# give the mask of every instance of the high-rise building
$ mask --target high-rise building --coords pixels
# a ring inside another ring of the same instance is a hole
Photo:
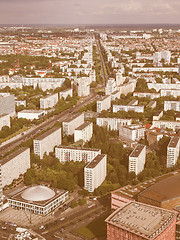
[[[72,135],[74,134],[74,130],[78,127],[84,123],[84,113],[78,113],[67,119],[62,123],[63,129],[63,135]]]
[[[175,136],[173,137],[172,137],[167,147],[167,168],[172,167],[174,167],[176,164],[179,156],[180,148],[180,138],[176,136]]]
[[[10,95],[9,93],[0,93],[0,115],[9,114],[7,115],[14,116],[15,114],[15,99],[14,95]]]
[[[42,98],[40,98],[40,109],[45,109],[52,108],[57,104],[58,100],[58,93],[56,93],[52,95],[48,95]]]
[[[138,174],[142,171],[143,171],[146,159],[146,146],[144,145],[139,145],[141,144],[137,145],[130,155],[129,158],[129,172],[133,172],[137,175]]]
[[[74,134],[74,142],[76,142],[80,140],[84,141],[82,142],[84,143],[88,141],[90,141],[91,138],[93,134],[93,123],[91,122],[92,123],[88,122],[86,122],[84,123],[77,128],[75,129]]]
[[[108,110],[111,106],[111,96],[107,95],[109,96],[102,97],[104,98],[98,100],[97,103],[97,112],[100,113],[104,110]]]

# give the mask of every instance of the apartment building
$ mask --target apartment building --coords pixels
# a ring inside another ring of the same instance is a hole
[[[156,101],[152,101],[146,106],[148,107],[155,108],[157,104],[157,102]]]
[[[162,97],[165,96],[172,96],[176,98],[179,96],[180,96],[180,89],[162,89],[161,91],[160,89],[160,94]]]
[[[14,116],[15,114],[15,99],[14,95],[10,95],[9,93],[0,93],[0,115],[9,114],[10,116]]]
[[[59,98],[61,99],[64,98],[65,100],[68,96],[72,97],[73,95],[73,90],[71,89],[67,89],[63,91],[62,90],[59,94]]]
[[[162,90],[175,90],[173,89],[177,90],[180,90],[180,83],[147,83],[149,89],[154,89],[158,92]]]
[[[164,111],[172,110],[177,111],[179,112],[180,110],[180,101],[164,101]]]
[[[138,144],[132,152],[129,157],[129,172],[134,172],[136,175],[143,171],[146,159],[146,147],[147,146],[143,145]]]
[[[80,140],[84,141],[82,142],[84,143],[88,141],[90,141],[91,137],[92,139],[93,131],[93,123],[87,122],[84,123],[77,128],[75,129],[74,134],[74,142],[76,142]]]
[[[159,98],[160,97],[160,93],[154,93],[140,92],[135,92],[134,91],[133,96],[136,96],[140,98],[146,98],[147,97],[151,99]]]
[[[42,98],[40,98],[40,109],[45,109],[52,108],[57,104],[58,100],[58,93],[56,93],[52,95],[48,95]]]
[[[63,146],[59,146],[55,148],[55,157],[59,159],[61,163],[65,163],[67,161],[75,161],[73,162],[80,161],[78,162],[85,161],[83,162],[88,163],[90,162],[99,154],[101,154],[101,150],[99,149],[91,149],[85,148],[73,147]]]
[[[84,113],[80,113],[76,114],[73,116],[67,119],[62,123],[63,129],[63,135],[72,135],[74,134],[74,130],[84,123]]]
[[[132,121],[132,119],[128,119],[112,118],[96,118],[96,124],[101,127],[107,127],[108,130],[119,130],[119,127],[122,126],[131,125]]]
[[[48,154],[53,151],[55,146],[61,144],[61,128],[57,127],[54,127],[41,135],[35,139],[33,141],[34,153],[38,155],[41,158],[39,159],[43,159],[44,154],[46,153]]]
[[[45,116],[45,111],[43,110],[33,110],[25,109],[19,112],[18,113],[18,118],[23,118],[31,120],[38,119],[39,119],[44,116]]]
[[[13,181],[13,180],[18,179],[20,175],[25,173],[30,167],[30,148],[28,148],[22,147],[10,154],[5,157],[1,160],[1,170],[2,186],[10,185]]]
[[[167,168],[175,166],[177,162],[179,156],[180,146],[180,138],[176,136],[172,137],[167,147]]]
[[[93,192],[96,188],[100,186],[105,179],[107,174],[107,156],[104,154],[99,154],[89,163],[85,166],[84,171],[84,188],[90,192]]]
[[[131,92],[135,92],[134,91],[136,87],[136,81],[131,81],[129,82],[119,86],[118,89],[121,93],[122,94],[126,95]]]
[[[77,88],[78,96],[83,97],[88,96],[90,93],[90,83],[89,78],[80,78],[77,83]]]
[[[143,126],[135,124],[136,125],[120,126],[119,129],[119,136],[125,138],[129,139],[133,141],[139,141],[140,139],[144,139],[145,137],[145,128]]]
[[[111,106],[111,96],[107,95],[109,96],[106,96],[101,99],[97,100],[97,112],[100,113],[104,110],[108,110]]]
[[[117,90],[116,83],[115,79],[114,78],[110,78],[109,80],[108,78],[108,81],[106,85],[105,92],[106,95],[110,95]]]
[[[2,115],[0,115],[0,129],[1,131],[2,127],[6,126],[10,127],[10,116],[6,114]]]
[[[144,111],[144,106],[137,106],[131,105],[133,106],[127,105],[113,105],[113,112],[124,111],[128,112],[129,111],[134,111],[139,113],[143,113]]]
[[[116,99],[120,99],[121,93],[121,92],[117,90],[117,91],[111,93],[111,101],[115,101]]]
[[[153,121],[157,121],[160,120],[160,119],[163,115],[163,111],[157,111],[153,116]]]
[[[160,129],[164,129],[169,128],[167,129],[172,129],[173,131],[178,130],[180,129],[180,122],[178,121],[174,121],[162,120],[154,121],[153,119],[153,127],[160,128]]]

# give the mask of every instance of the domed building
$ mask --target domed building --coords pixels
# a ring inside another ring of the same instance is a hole
[[[17,190],[9,195],[8,200],[9,206],[13,208],[18,209],[30,211],[36,214],[45,216],[46,215],[51,212],[58,207],[68,199],[68,191],[62,190],[55,190],[50,188],[43,185],[37,185],[29,187],[24,187],[20,189]]]

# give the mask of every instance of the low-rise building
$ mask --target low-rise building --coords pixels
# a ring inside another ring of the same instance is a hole
[[[1,170],[2,186],[10,185],[13,181],[13,180],[18,179],[20,175],[25,173],[30,167],[30,149],[28,148],[22,147],[12,153],[11,153],[5,157],[0,161],[1,165]]]
[[[180,138],[176,136],[175,136],[173,137],[172,137],[167,147],[167,168],[172,167],[174,167],[176,164],[179,156],[180,148]]]
[[[80,78],[77,83],[77,88],[78,96],[83,97],[88,96],[90,93],[90,83],[89,78]]]
[[[99,149],[81,148],[77,147],[59,146],[55,148],[55,157],[59,159],[61,163],[64,163],[68,161],[72,161],[76,162],[77,160],[78,162],[85,161],[83,162],[88,163],[90,162],[99,154],[101,154],[101,150]]]
[[[60,92],[59,94],[59,98],[62,99],[62,98],[66,99],[68,96],[72,97],[73,95],[73,90],[71,89],[65,89],[65,90]]]
[[[121,93],[121,92],[117,90],[117,91],[111,93],[111,101],[115,101],[116,99],[120,99]]]
[[[112,118],[103,118],[100,117],[96,118],[96,124],[101,127],[107,127],[109,131],[110,130],[119,130],[119,127],[122,126],[131,125],[132,121],[132,119],[128,119]]]
[[[128,112],[129,111],[134,111],[139,113],[143,113],[144,111],[144,106],[137,106],[131,105],[133,106],[127,105],[113,105],[113,112],[124,111]]]
[[[2,127],[6,126],[10,127],[10,116],[6,114],[2,115],[0,115],[0,129],[1,131]]]
[[[176,98],[179,96],[180,96],[180,89],[161,89],[160,93],[161,97],[168,96],[172,96]]]
[[[138,174],[142,171],[143,171],[146,159],[146,146],[144,145],[139,145],[141,144],[137,145],[130,155],[129,158],[129,172],[133,172],[137,175]]]
[[[85,166],[84,171],[84,188],[90,192],[93,192],[96,188],[100,186],[105,179],[106,178],[107,170],[107,156],[103,154],[99,154],[89,163]]]
[[[42,98],[40,98],[40,109],[45,109],[52,108],[57,104],[58,100],[58,93],[56,93],[52,95],[48,95]]]
[[[42,159],[45,153],[49,154],[49,152],[53,151],[54,147],[61,144],[61,128],[57,127],[54,127],[41,135],[35,139],[33,140],[34,152],[36,154]]]
[[[106,96],[101,99],[97,100],[97,112],[100,113],[104,110],[108,110],[111,106],[111,96]]]
[[[90,141],[91,138],[93,134],[93,123],[87,122],[84,123],[77,128],[75,129],[74,134],[74,142],[76,142],[80,140],[84,141],[82,142],[84,143],[88,141]]]
[[[164,111],[172,110],[177,111],[179,112],[180,110],[180,101],[164,101]]]
[[[31,120],[38,119],[39,119],[44,116],[45,116],[45,111],[41,110],[30,110],[27,109],[23,110],[19,112],[18,113],[18,118],[23,118]]]
[[[62,123],[63,129],[63,135],[72,135],[74,134],[74,130],[78,127],[84,123],[84,113],[78,113],[67,119]]]
[[[129,139],[133,141],[139,141],[140,139],[144,139],[145,137],[145,129],[144,127],[140,125],[134,124],[135,125],[121,126],[119,128],[119,136],[121,137],[125,137],[123,138]]]

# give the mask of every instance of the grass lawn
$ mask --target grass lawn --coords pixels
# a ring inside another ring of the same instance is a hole
[[[90,239],[104,237],[103,239],[106,239],[106,226],[105,219],[109,216],[110,212],[108,211],[99,217],[88,224],[79,228],[75,229],[73,232],[83,237]]]

